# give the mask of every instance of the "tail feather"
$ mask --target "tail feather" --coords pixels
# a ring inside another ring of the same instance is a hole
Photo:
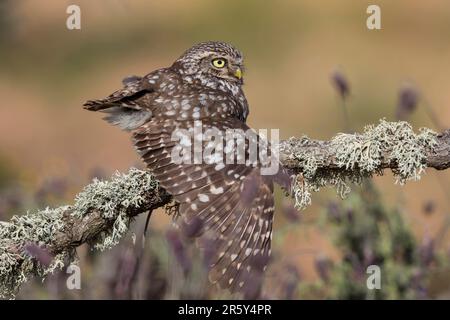
[[[151,118],[152,114],[150,110],[145,110],[138,107],[129,105],[123,106],[106,102],[102,100],[88,100],[84,105],[84,109],[91,111],[97,111],[108,114],[103,119],[110,123],[119,127],[123,130],[133,130],[137,128],[143,124]]]
[[[100,100],[89,100],[83,104],[83,108],[90,111],[100,111],[111,107],[113,106],[104,102],[106,101]]]

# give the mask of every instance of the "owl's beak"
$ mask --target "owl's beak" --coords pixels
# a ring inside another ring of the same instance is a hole
[[[238,68],[234,71],[234,75],[237,79],[241,80],[242,78],[242,70],[239,68]]]

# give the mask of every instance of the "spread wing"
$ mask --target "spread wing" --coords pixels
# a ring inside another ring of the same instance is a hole
[[[245,123],[247,105],[243,106],[232,97],[223,92],[217,92],[193,86],[183,87],[168,69],[168,73],[127,80],[124,88],[101,100],[88,101],[85,105],[87,110],[108,112],[107,121],[132,131],[135,146],[150,170],[161,184],[180,204],[181,224],[188,225],[199,222],[202,228],[197,237],[199,246],[209,253],[210,279],[231,291],[258,291],[262,272],[266,267],[270,254],[274,205],[272,180],[289,182],[289,176],[282,171],[276,176],[270,177],[261,175],[261,163],[250,157],[251,149],[260,138],[256,134],[248,136],[243,142],[232,139],[231,147],[224,144],[206,157],[203,151],[208,149],[211,140],[203,139],[209,131],[223,136],[231,130],[246,133],[250,129]],[[196,148],[199,144],[201,152],[200,159]],[[232,162],[227,158],[233,155]]]
[[[200,122],[186,121],[182,122],[169,119],[150,121],[134,132],[135,145],[150,170],[163,187],[180,203],[180,211],[183,223],[189,225],[199,220],[203,228],[198,243],[203,249],[213,248],[214,252],[210,260],[210,280],[219,283],[222,288],[229,288],[233,291],[242,290],[249,287],[248,282],[254,281],[255,275],[263,272],[269,260],[272,234],[272,225],[274,209],[273,188],[272,181],[261,174],[259,163],[224,163],[227,155],[236,151],[226,147],[221,150],[224,161],[216,161],[209,164],[205,164],[205,159],[198,164],[192,163],[195,158],[195,147],[190,150],[191,163],[182,163],[175,161],[173,156],[178,154],[177,148],[181,146],[192,146],[196,143],[201,143],[205,151],[209,143],[195,134],[188,139],[184,136],[178,141],[174,141],[174,132],[193,132],[196,125],[201,124],[201,132],[206,133],[210,128],[223,134],[228,130],[240,129],[244,132],[250,129],[246,124],[235,118],[230,118],[217,120],[205,118]],[[245,144],[245,152],[248,157],[250,139]]]

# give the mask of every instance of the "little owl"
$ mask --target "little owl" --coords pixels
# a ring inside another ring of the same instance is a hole
[[[275,175],[261,175],[261,161],[244,161],[224,162],[221,156],[219,161],[194,161],[181,163],[173,160],[174,149],[180,142],[173,141],[173,133],[178,131],[193,132],[195,127],[201,124],[201,133],[205,133],[209,128],[224,132],[231,129],[246,131],[250,129],[246,124],[249,109],[243,89],[243,55],[231,45],[221,42],[203,42],[189,49],[169,67],[160,69],[141,77],[134,76],[123,80],[124,87],[103,99],[87,101],[84,106],[87,110],[104,112],[108,122],[132,132],[134,145],[149,169],[164,189],[168,191],[179,205],[179,225],[201,225],[194,235],[200,248],[208,249],[211,256],[208,260],[210,281],[234,292],[253,289],[258,278],[265,270],[270,254],[274,208],[273,181],[280,183],[284,188],[289,188],[289,177],[282,169]],[[245,141],[245,155],[249,155],[249,142]],[[184,141],[183,145],[188,146],[195,142],[194,136],[191,141]],[[224,154],[230,151],[225,147],[220,149]],[[208,143],[202,142],[203,148]]]

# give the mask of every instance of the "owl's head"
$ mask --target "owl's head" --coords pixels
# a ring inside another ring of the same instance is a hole
[[[239,85],[243,84],[243,58],[241,52],[229,44],[222,42],[215,42],[211,41],[197,44],[186,51],[175,63],[178,67],[179,71],[185,76],[201,80],[205,85],[209,82],[225,81],[230,84]]]

